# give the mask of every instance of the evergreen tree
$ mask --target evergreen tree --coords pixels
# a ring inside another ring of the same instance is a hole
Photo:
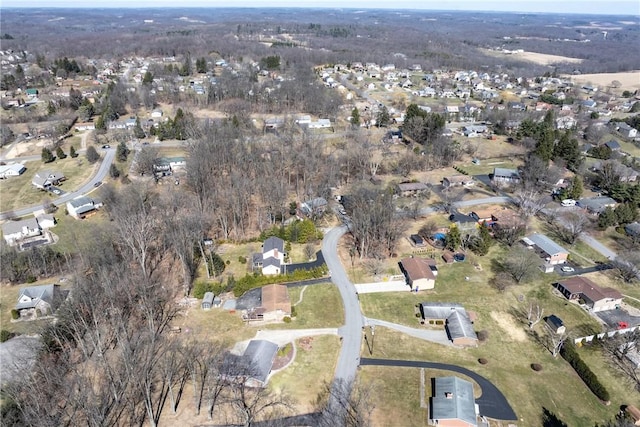
[[[44,163],[48,163],[52,162],[56,159],[51,151],[51,150],[46,147],[42,149],[41,154],[41,158]]]
[[[137,138],[144,138],[146,135],[143,129],[142,128],[139,117],[136,117],[136,122],[135,126],[133,130],[134,136]]]
[[[75,149],[74,146],[71,146],[69,156],[72,158],[74,158],[78,157],[78,154]]]
[[[547,162],[552,159],[553,155],[554,147],[555,136],[553,131],[554,130],[546,126],[540,133],[537,139],[536,147],[534,153],[540,158],[544,161]]]
[[[93,164],[94,163],[100,159],[100,156],[96,150],[93,146],[89,146],[86,151],[86,157],[89,162],[89,163]]]
[[[153,83],[153,75],[150,71],[146,71],[143,77],[142,84],[147,85],[149,85]]]
[[[461,245],[461,235],[459,230],[457,226],[453,225],[448,232],[445,237],[445,248],[454,251]]]
[[[360,114],[358,108],[356,107],[355,106],[351,113],[351,125],[354,127],[359,127],[361,122]]]
[[[125,162],[127,159],[130,151],[124,141],[120,142],[117,148],[116,155],[117,161],[121,162]]]
[[[581,175],[576,175],[573,179],[571,186],[571,187],[568,194],[569,198],[576,200],[580,198],[582,196],[584,189],[583,179]]]
[[[377,115],[376,122],[377,127],[386,127],[389,125],[390,121],[390,117],[389,112],[386,106],[382,106]]]
[[[120,171],[115,164],[112,163],[109,170],[109,173],[112,178],[118,178],[120,175]]]
[[[605,229],[609,227],[617,224],[617,218],[612,207],[607,206],[605,210],[600,213],[598,219],[598,228]]]
[[[206,73],[207,71],[207,63],[206,58],[203,57],[196,60],[196,72],[199,73]]]
[[[629,203],[624,203],[617,206],[614,210],[615,216],[618,224],[623,225],[631,223],[637,220],[638,216],[637,208]]]
[[[61,147],[57,147],[56,151],[56,155],[58,158],[59,159],[65,159],[67,156],[63,151]]]

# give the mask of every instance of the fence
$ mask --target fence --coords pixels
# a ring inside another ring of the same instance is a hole
[[[633,326],[635,327],[626,328],[608,332],[595,335],[587,336],[582,337],[574,339],[574,344],[578,345],[580,343],[584,340],[586,343],[592,342],[595,337],[599,339],[607,338],[611,338],[618,334],[624,334],[636,331],[636,330],[640,330],[640,326]]]

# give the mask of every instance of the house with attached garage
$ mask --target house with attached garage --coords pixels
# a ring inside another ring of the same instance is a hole
[[[26,171],[26,167],[23,164],[17,163],[13,164],[7,165],[0,165],[0,179],[4,179],[16,176],[20,176],[22,174]]]
[[[36,218],[30,218],[16,221],[8,221],[1,225],[4,238],[8,245],[13,246],[21,240],[30,237],[38,236],[42,234],[42,230]]]
[[[276,275],[284,273],[284,259],[286,255],[284,251],[284,240],[273,236],[266,239],[263,244],[262,253],[257,253],[253,255],[253,269],[261,269],[263,275]]]
[[[98,200],[85,196],[82,196],[67,202],[66,207],[68,214],[77,219],[83,219],[89,215],[93,214],[102,206],[102,202]]]
[[[522,242],[529,248],[536,251],[539,256],[544,259],[546,264],[553,265],[562,264],[566,263],[570,252],[558,244],[545,235],[540,233],[535,233],[533,234],[522,238]]]
[[[398,264],[406,279],[407,283],[412,290],[433,289],[435,285],[435,281],[438,271],[435,260],[428,258],[411,257],[402,259]]]
[[[593,312],[612,310],[619,308],[622,303],[623,295],[615,289],[611,288],[602,288],[588,278],[580,276],[575,276],[559,282],[553,283],[553,287],[557,289],[564,297],[570,301],[584,304]]]
[[[602,212],[608,207],[614,208],[618,204],[613,198],[606,196],[596,196],[598,197],[584,198],[577,200],[577,205],[585,209],[590,213],[594,215],[598,215]]]
[[[56,171],[46,170],[42,170],[37,172],[34,176],[32,180],[32,184],[37,188],[45,190],[49,187],[58,185],[66,179],[64,174]]]
[[[500,184],[504,184],[508,185],[520,183],[520,177],[519,173],[516,169],[498,168],[494,168],[493,174],[491,175],[491,179],[493,183]]]
[[[442,183],[445,188],[462,186],[467,187],[473,186],[475,183],[474,178],[471,176],[459,174],[460,175],[455,175],[444,177]]]
[[[223,362],[221,371],[223,376],[226,380],[236,382],[240,381],[249,387],[265,387],[272,369],[273,363],[277,355],[278,345],[272,342],[264,340],[250,340],[242,355],[228,354],[225,358]]]
[[[396,189],[398,194],[403,197],[407,197],[412,196],[416,197],[429,191],[429,187],[427,184],[419,182],[411,182],[409,183],[401,183],[397,184]]]
[[[420,313],[422,320],[425,324],[436,325],[443,325],[452,344],[465,347],[472,346],[477,346],[478,342],[477,336],[473,328],[473,322],[472,315],[468,313],[462,305],[455,303],[429,302],[424,302],[419,305]]]
[[[49,284],[47,285],[33,286],[19,289],[20,291],[15,309],[19,312],[20,316],[32,316],[38,313],[42,315],[53,314],[64,300],[68,292],[60,289],[60,286],[56,284]]]
[[[478,408],[475,402],[473,384],[470,382],[454,376],[448,377],[437,377],[432,379],[432,385],[433,395],[430,399],[428,425],[435,425],[439,427],[477,427]]]

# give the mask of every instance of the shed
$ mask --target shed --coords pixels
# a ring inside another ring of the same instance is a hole
[[[424,239],[420,236],[416,234],[412,234],[410,237],[411,240],[414,245],[420,247],[425,245]]]
[[[563,334],[566,332],[566,328],[561,318],[557,317],[557,316],[552,314],[544,319],[546,323],[553,332],[559,335]]]
[[[212,308],[214,300],[214,296],[213,292],[206,292],[204,295],[201,305],[202,310],[209,310]]]
[[[633,405],[629,405],[625,408],[625,412],[630,416],[633,421],[635,426],[640,426],[640,409],[639,409]]]

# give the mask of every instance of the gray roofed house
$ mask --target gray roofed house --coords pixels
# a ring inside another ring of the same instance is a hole
[[[41,170],[35,174],[32,180],[32,184],[37,188],[44,189],[53,185],[57,185],[61,182],[67,178],[62,173],[54,171],[46,170]]]
[[[96,210],[103,204],[99,201],[86,196],[82,196],[75,199],[69,201],[66,205],[67,210],[70,215],[77,219],[83,218],[87,214],[92,212]]]
[[[455,303],[431,302],[424,302],[419,305],[420,313],[425,323],[434,324],[440,324],[444,323],[445,328],[450,339],[454,345],[463,346],[477,346],[478,340],[477,336],[474,330],[472,321],[468,313],[462,305]]]
[[[621,149],[621,147],[618,141],[614,140],[607,141],[604,145],[613,151],[617,151]]]
[[[627,234],[627,235],[636,237],[640,237],[640,224],[638,221],[628,224],[624,227]]]
[[[606,196],[597,196],[599,197],[584,198],[577,201],[578,206],[585,208],[588,211],[593,214],[599,214],[607,208],[605,207],[614,207],[618,204],[615,200],[610,197]]]
[[[527,246],[536,248],[540,256],[544,258],[547,263],[553,265],[566,263],[569,253],[568,251],[545,235],[540,233],[536,233],[521,239]]]
[[[27,310],[30,314],[32,310],[39,310],[43,314],[50,314],[56,311],[66,296],[66,292],[63,292],[58,284],[47,284],[49,285],[44,285],[21,288],[17,303],[15,309],[23,316]]]
[[[453,312],[458,310],[463,311],[466,309],[460,304],[455,303],[437,302],[424,302],[420,304],[420,312],[423,319],[427,320],[431,319],[438,320],[446,320]]]
[[[411,182],[409,183],[401,183],[397,184],[397,190],[400,195],[404,197],[408,196],[417,195],[427,192],[429,190],[429,186],[425,183],[417,182]]]
[[[4,165],[0,165],[0,179],[4,179],[13,176],[18,176],[26,171],[26,167],[23,164],[17,163],[16,164]]]
[[[248,385],[252,385],[265,386],[278,350],[278,345],[272,342],[264,340],[251,340],[248,345],[241,358],[241,362],[244,368],[247,368],[249,372],[246,379]]]
[[[213,292],[206,292],[203,297],[202,303],[201,304],[201,308],[204,310],[209,310],[213,307],[214,296]]]
[[[519,172],[515,169],[498,168],[494,168],[492,179],[493,182],[497,183],[512,184],[520,182],[520,177]]]
[[[433,394],[431,401],[429,416],[431,423],[440,426],[454,426],[477,427],[477,415],[472,383],[457,377],[441,377],[433,379]]]
[[[274,275],[281,274],[281,268],[284,263],[285,252],[284,251],[284,240],[273,236],[266,239],[263,244],[262,256],[263,260],[261,265],[263,274],[268,275]],[[254,258],[254,266],[256,265],[256,261]]]
[[[14,245],[19,240],[28,237],[38,236],[42,234],[41,228],[36,218],[28,218],[17,221],[8,221],[2,225],[2,230],[5,241],[10,245]]]

